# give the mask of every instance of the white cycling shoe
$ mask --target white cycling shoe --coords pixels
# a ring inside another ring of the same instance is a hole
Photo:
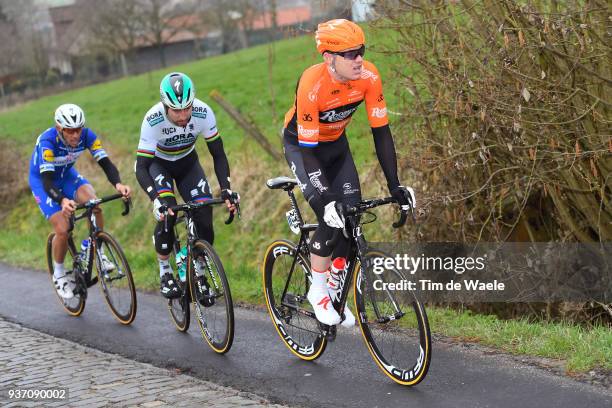
[[[67,275],[63,275],[62,277],[58,278],[54,278],[54,284],[58,295],[64,299],[70,299],[74,297],[73,290],[75,286],[75,282]]]
[[[100,254],[100,259],[102,271],[103,273],[107,274],[115,269],[115,265],[109,260],[105,254]]]
[[[341,318],[334,308],[326,287],[321,288],[314,284],[310,288],[307,297],[308,300],[312,306],[318,321],[329,326],[340,324]]]
[[[344,312],[345,319],[342,321],[341,326],[346,327],[350,327],[354,326],[356,321],[355,317],[352,313],[348,305],[345,305]]]

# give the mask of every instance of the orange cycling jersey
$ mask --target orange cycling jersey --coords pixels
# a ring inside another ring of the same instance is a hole
[[[339,82],[333,79],[328,71],[327,66],[323,63],[312,66],[304,71],[298,83],[294,105],[285,115],[284,127],[292,133],[298,135],[299,146],[314,147],[320,142],[328,142],[337,140],[351,121],[351,117],[363,100],[365,100],[369,123],[372,128],[384,126],[388,124],[386,105],[382,90],[382,82],[377,69],[372,63],[364,60],[363,64],[361,78],[355,81]]]

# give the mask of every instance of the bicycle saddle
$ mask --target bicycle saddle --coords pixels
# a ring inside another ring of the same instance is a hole
[[[268,179],[266,183],[267,187],[271,189],[282,189],[286,191],[293,189],[298,183],[296,179],[289,178],[289,177],[282,176],[277,178]]]

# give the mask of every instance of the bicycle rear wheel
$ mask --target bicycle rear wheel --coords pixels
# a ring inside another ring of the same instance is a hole
[[[312,361],[321,356],[327,346],[327,339],[319,328],[319,324],[306,297],[310,284],[310,268],[309,261],[300,254],[296,254],[296,249],[293,243],[283,240],[277,240],[270,245],[265,253],[263,265],[263,280],[265,297],[271,319],[280,337],[289,350],[302,360]],[[290,276],[291,265],[297,256],[297,260],[293,272]]]
[[[47,263],[53,289],[62,307],[72,316],[79,316],[83,311],[85,307],[86,291],[85,285],[81,280],[80,274],[74,272],[73,270],[67,271],[67,274],[72,275],[75,280],[76,285],[73,298],[69,299],[62,298],[57,292],[54,284],[53,269],[52,243],[55,235],[54,233],[50,233],[47,239],[46,248],[46,253]],[[64,264],[72,268],[74,267],[74,259],[76,252],[72,236],[69,236],[68,249],[65,259]]]
[[[233,304],[230,289],[222,263],[212,246],[204,240],[198,240],[193,244],[188,260],[188,281],[195,312],[202,336],[213,350],[219,354],[223,354],[229,351],[233,342],[234,332],[234,317]]]
[[[136,292],[130,267],[122,249],[114,238],[106,232],[100,231],[96,236],[97,244],[95,254],[95,264],[98,272],[100,288],[103,294],[107,304],[112,313],[121,324],[128,325],[135,319],[137,308]],[[108,262],[103,265],[102,258],[103,253]],[[112,265],[112,269],[107,267]]]
[[[396,383],[408,386],[416,385],[425,378],[430,365],[431,353],[431,335],[426,312],[413,291],[397,291],[388,289],[387,284],[398,284],[404,277],[401,272],[393,268],[385,268],[383,272],[375,275],[371,263],[372,257],[388,257],[382,253],[370,252],[365,261],[367,267],[363,268],[361,263],[356,265],[357,275],[354,281],[355,305],[358,313],[357,320],[369,352],[381,370]]]

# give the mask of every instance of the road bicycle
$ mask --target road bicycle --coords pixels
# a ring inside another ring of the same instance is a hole
[[[88,294],[88,288],[98,283],[105,300],[112,313],[119,322],[125,325],[132,323],[136,316],[137,304],[135,287],[130,267],[121,246],[107,231],[103,231],[97,226],[94,209],[99,205],[124,197],[120,194],[115,194],[106,197],[93,199],[78,205],[70,220],[68,247],[65,263],[73,268],[65,273],[73,278],[75,285],[73,291],[74,297],[67,299],[63,298],[55,291],[61,304],[68,313],[73,316],[80,316],[84,310]],[[73,232],[76,222],[82,219],[88,219],[88,233],[83,241],[76,240],[81,243],[79,249],[75,244],[75,237]],[[52,244],[55,233],[50,233],[47,239],[46,252],[48,270],[53,285],[53,267]],[[128,215],[130,208],[130,201],[125,199],[123,216]],[[111,264],[112,268],[103,268],[102,253]],[[96,276],[92,275],[95,264]],[[78,215],[76,213],[81,210],[85,210]]]
[[[341,288],[331,303],[344,321],[344,312],[351,287],[353,287],[356,320],[370,355],[385,374],[398,384],[409,386],[415,385],[424,379],[429,368],[431,356],[431,334],[425,309],[414,293],[389,290],[390,284],[402,282],[405,278],[402,272],[394,268],[383,268],[382,272],[373,268],[374,259],[390,257],[383,252],[368,248],[361,226],[374,221],[377,217],[367,210],[397,201],[391,197],[380,199],[364,200],[355,206],[343,208],[346,224],[344,231],[349,239],[349,254],[346,267],[339,277]],[[292,353],[304,360],[313,361],[322,355],[328,343],[336,338],[336,326],[327,326],[317,321],[313,310],[306,297],[311,283],[310,253],[308,247],[311,234],[319,224],[305,224],[292,189],[297,185],[297,180],[286,177],[279,177],[266,181],[269,189],[283,189],[289,196],[292,208],[287,213],[288,222],[292,231],[300,236],[298,244],[282,239],[272,242],[265,252],[262,270],[265,297],[269,313],[279,336]],[[402,210],[399,220],[392,225],[397,228],[405,224],[409,212]],[[339,236],[336,232],[327,245],[333,246]]]
[[[224,199],[216,198],[200,202],[190,202],[170,207],[162,206],[159,211],[168,215],[168,209],[172,210],[178,217],[174,225],[175,239],[173,246],[173,252],[170,257],[174,265],[173,274],[181,293],[179,297],[174,299],[167,299],[168,310],[177,329],[182,332],[186,332],[190,325],[190,304],[192,304],[202,336],[212,349],[219,354],[227,353],[232,346],[234,334],[234,318],[233,303],[229,284],[221,260],[211,244],[205,240],[198,237],[193,218],[194,210],[206,206],[225,204]],[[186,249],[186,257],[184,261],[176,263],[176,255],[182,250],[178,226],[182,221],[186,230],[186,239],[184,244]],[[231,212],[224,224],[230,224],[235,216]],[[181,277],[178,270],[185,266],[185,276]],[[236,199],[239,195],[234,192],[232,198]],[[235,203],[239,215],[239,204]],[[166,223],[164,231],[168,228]],[[181,211],[183,215],[178,216]]]

